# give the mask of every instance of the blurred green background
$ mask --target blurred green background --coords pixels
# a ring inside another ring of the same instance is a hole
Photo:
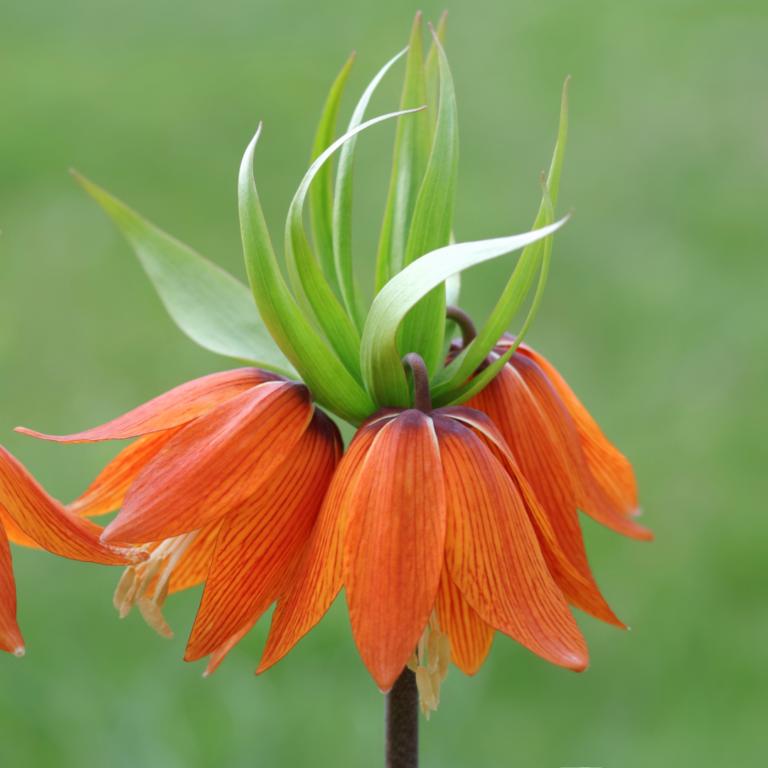
[[[501,636],[476,679],[450,672],[440,709],[422,729],[424,766],[755,766],[764,764],[768,685],[766,455],[768,362],[766,325],[768,145],[766,89],[768,13],[764,2],[515,2],[479,0],[451,3],[447,46],[458,90],[462,140],[457,229],[459,240],[501,235],[528,228],[538,201],[538,173],[549,162],[563,77],[573,74],[571,132],[560,206],[577,214],[557,240],[548,294],[530,338],[559,368],[637,468],[646,521],[658,536],[650,546],[624,540],[585,522],[593,566],[606,594],[633,631],[621,633],[581,616],[593,663],[583,676],[551,668]],[[256,168],[267,215],[275,234],[303,170],[325,90],[350,50],[358,49],[346,110],[380,64],[404,45],[415,5],[406,3],[221,1],[215,3],[4,0],[0,14],[0,437],[61,499],[76,496],[117,446],[67,447],[35,443],[10,432],[16,424],[67,432],[105,420],[184,380],[229,365],[191,345],[169,321],[128,247],[66,174],[73,165],[241,277],[234,179],[242,151],[260,118],[266,123]],[[169,608],[177,639],[163,642],[134,615],[121,624],[110,605],[117,572],[16,549],[15,559],[27,658],[0,657],[0,763],[4,766],[352,766],[381,764],[383,701],[355,653],[342,604],[267,676],[252,676],[266,628],[260,625],[210,681],[180,659],[198,594],[181,596]],[[363,139],[358,167],[355,244],[362,259],[370,258],[385,193],[391,125]],[[465,307],[479,315],[487,311],[511,259],[465,278]],[[376,112],[394,108],[400,83],[393,76],[374,102]],[[422,9],[436,19],[443,3],[424,2]]]

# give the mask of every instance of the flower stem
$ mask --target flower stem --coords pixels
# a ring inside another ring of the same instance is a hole
[[[448,306],[446,309],[446,317],[458,325],[462,335],[462,341],[463,347],[467,347],[474,339],[477,335],[476,328],[470,316],[465,312],[456,306]]]
[[[405,667],[387,696],[386,703],[386,768],[418,768],[418,694],[414,672]]]
[[[432,410],[432,405],[428,371],[422,357],[416,353],[410,352],[403,357],[403,365],[411,371],[413,383],[414,397],[414,407],[426,413]]]

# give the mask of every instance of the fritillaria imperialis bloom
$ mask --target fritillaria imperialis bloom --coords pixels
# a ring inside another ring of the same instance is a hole
[[[590,571],[578,517],[579,509],[620,533],[640,539],[651,535],[634,520],[637,504],[633,468],[605,437],[553,366],[521,341],[536,314],[549,267],[554,233],[567,221],[554,219],[567,134],[567,89],[563,90],[557,140],[531,232],[473,242],[453,242],[453,208],[458,156],[458,124],[453,83],[438,28],[425,57],[419,15],[407,47],[376,74],[357,104],[346,130],[336,139],[336,118],[352,60],[347,62],[330,91],[316,134],[312,160],[286,215],[283,270],[266,224],[253,172],[261,126],[245,151],[237,183],[241,233],[252,299],[245,286],[84,178],[78,180],[126,235],[176,323],[199,345],[250,366],[211,375],[184,384],[100,427],[61,437],[25,432],[64,443],[133,439],[67,509],[52,501],[5,453],[0,464],[0,519],[11,539],[82,559],[129,563],[113,598],[122,616],[135,605],[160,634],[171,634],[160,610],[169,594],[203,582],[203,594],[184,658],[209,658],[209,673],[274,603],[275,609],[259,672],[278,662],[319,620],[344,588],[355,642],[375,683],[386,692],[399,680],[417,682],[424,711],[434,710],[449,662],[473,675],[487,657],[495,631],[500,631],[549,662],[577,671],[587,667],[587,646],[571,612],[572,605],[615,626],[623,626],[601,594]],[[393,166],[369,297],[361,291],[353,260],[351,200],[356,142],[375,125],[397,119]],[[482,326],[475,330],[458,307],[460,272],[517,251],[522,253]],[[0,537],[0,641],[9,651],[19,647],[8,548]],[[377,85],[403,56],[407,62],[399,111],[364,120]],[[532,293],[532,300],[516,340],[504,335]],[[335,419],[357,429],[345,453]],[[85,518],[119,511],[103,531]],[[462,343],[450,348],[454,322],[462,329]]]

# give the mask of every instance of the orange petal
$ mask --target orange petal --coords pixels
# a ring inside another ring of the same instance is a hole
[[[451,659],[466,675],[474,675],[482,665],[492,645],[494,629],[480,618],[476,612],[469,604],[444,567],[441,577],[437,600],[437,612],[440,629],[448,635],[450,643]]]
[[[579,499],[583,497],[582,478],[583,459],[575,428],[563,404],[545,377],[536,375],[533,363],[524,358],[513,365],[506,365],[495,379],[467,404],[484,412],[499,429],[521,472],[550,521],[560,547],[577,572],[577,578],[572,578],[573,569],[563,569],[556,555],[545,546],[543,552],[555,580],[571,603],[601,620],[623,627],[601,594],[589,567],[577,510]]]
[[[260,384],[278,379],[275,375],[255,368],[242,368],[208,375],[183,384],[157,397],[119,417],[102,425],[81,432],[60,436],[42,433],[19,426],[15,431],[38,438],[63,443],[77,443],[130,438],[183,425],[206,413],[215,407]]]
[[[96,516],[109,513],[120,508],[130,485],[147,463],[154,458],[180,428],[176,428],[150,434],[141,437],[120,452],[99,474],[93,482],[83,494],[67,506],[70,512],[84,516]]]
[[[18,656],[24,655],[24,643],[16,619],[16,594],[10,549],[4,526],[0,522],[0,650],[12,653]]]
[[[273,615],[269,635],[257,672],[263,672],[287,654],[299,640],[319,622],[340,591],[343,581],[342,541],[350,499],[355,490],[358,473],[376,436],[386,423],[387,419],[376,419],[361,426],[339,464],[330,485],[306,550],[294,576],[292,585],[279,600]]]
[[[408,410],[387,423],[378,434],[360,471],[358,484],[351,502],[344,546],[344,574],[352,631],[361,656],[371,675],[382,690],[389,690],[414,651],[434,607],[444,554],[446,504],[437,440],[431,418],[417,410]]]
[[[261,613],[248,621],[221,646],[211,653],[205,670],[203,676],[208,677],[214,673],[234,647],[249,633],[260,617]]]
[[[576,425],[590,476],[615,513],[632,516],[638,513],[637,489],[634,472],[630,463],[622,453],[606,438],[599,426],[573,392],[560,374],[548,360],[528,346],[523,344],[519,347],[519,352],[534,361],[543,371],[564,402]]]
[[[289,382],[274,382],[255,387],[190,423],[173,437],[153,460],[148,463],[130,487],[121,512],[105,530],[105,539],[138,542],[156,541],[198,529],[237,508],[257,491],[293,449],[309,423],[313,409],[305,386]]]
[[[169,584],[169,595],[195,586],[205,581],[209,571],[219,532],[223,521],[218,520],[203,527],[184,553],[173,571]]]
[[[340,453],[341,439],[336,426],[323,414],[317,411],[312,423],[295,447],[291,455],[273,474],[265,486],[234,515],[223,521],[201,603],[187,647],[185,660],[192,661],[208,655],[224,644],[249,619],[261,615],[284,590],[296,566],[296,560],[306,546]]]
[[[452,419],[436,416],[435,420],[443,463],[447,503],[446,560],[450,574],[471,606],[485,622],[509,635],[535,653],[556,664],[578,670],[585,669],[588,659],[586,644],[560,590],[552,579],[522,500],[505,470],[478,438],[468,429]]]
[[[5,509],[0,503],[0,526],[5,527],[5,532],[9,541],[15,544],[35,549],[40,549],[39,545],[22,531],[15,523]]]
[[[99,539],[102,529],[89,521],[70,513],[57,501],[48,495],[18,460],[0,445],[0,504],[22,533],[50,552],[68,558],[106,564],[127,564],[130,560],[126,553],[102,543]]]

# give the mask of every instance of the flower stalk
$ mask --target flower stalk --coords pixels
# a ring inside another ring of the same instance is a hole
[[[418,768],[418,740],[419,725],[418,721],[419,699],[415,673],[406,666],[387,695],[386,702],[386,768]]]

